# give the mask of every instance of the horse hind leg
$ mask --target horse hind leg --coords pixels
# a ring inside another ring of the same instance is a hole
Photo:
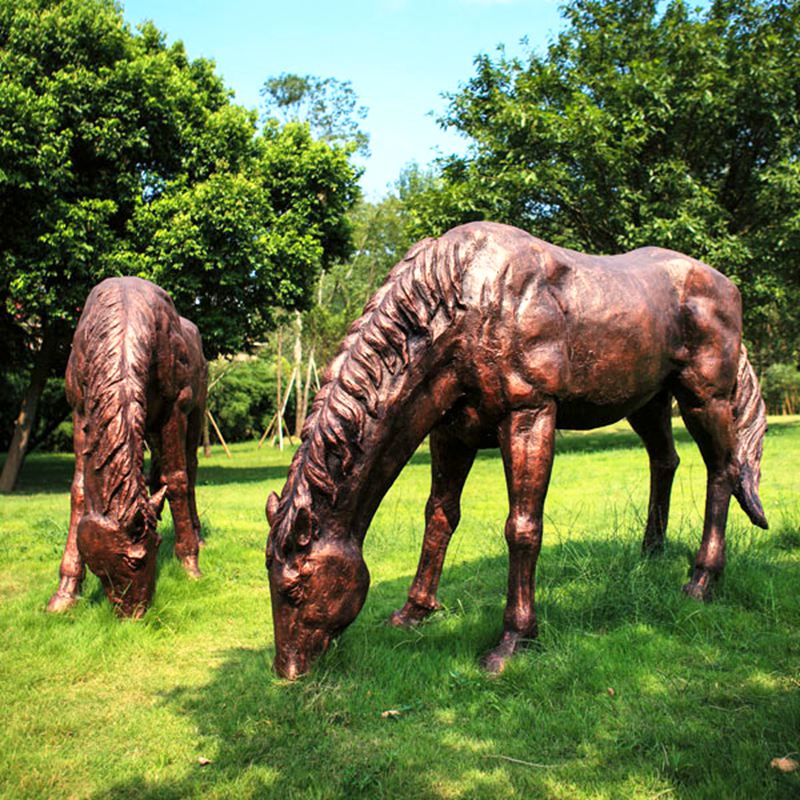
[[[653,554],[663,551],[669,513],[671,492],[674,476],[679,464],[679,459],[674,446],[671,421],[671,395],[669,391],[662,390],[644,406],[629,416],[628,420],[634,430],[642,440],[649,457],[650,469],[650,490],[647,521],[641,551],[646,555]]]
[[[167,494],[173,519],[175,534],[175,554],[181,562],[186,572],[192,577],[198,578],[202,576],[198,562],[199,540],[191,505],[189,487],[191,479],[190,466],[187,462],[187,416],[178,399],[169,415],[161,431],[161,454],[163,479],[167,487]]]
[[[188,501],[191,520],[200,548],[206,544],[202,535],[200,519],[197,509],[195,488],[198,468],[198,449],[201,437],[203,416],[205,412],[203,408],[196,408],[190,414],[188,420],[186,448],[186,455],[188,486]]]
[[[388,622],[395,626],[402,627],[416,625],[441,607],[436,596],[448,545],[460,519],[460,500],[464,484],[474,460],[476,449],[465,444],[435,428],[430,438],[432,478],[431,492],[425,508],[425,533],[419,563],[404,606],[392,614]]]
[[[686,426],[698,445],[707,468],[707,483],[703,535],[690,580],[683,588],[686,595],[701,600],[710,600],[712,588],[725,567],[725,532],[731,496],[738,480],[738,467],[734,458],[735,434],[732,404],[728,398],[717,397],[698,403],[696,398],[678,395],[678,399]]]

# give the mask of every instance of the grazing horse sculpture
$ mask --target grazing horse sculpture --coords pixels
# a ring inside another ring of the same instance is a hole
[[[169,500],[175,528],[175,552],[190,576],[200,577],[198,562],[200,527],[194,492],[197,467],[197,452],[207,392],[207,367],[197,326],[179,316],[169,295],[161,288],[137,277],[106,279],[90,292],[75,333],[66,373],[66,393],[73,410],[75,465],[68,536],[61,564],[59,586],[46,607],[51,612],[65,611],[77,602],[86,565],[100,578],[108,597],[121,616],[141,616],[151,601],[155,583],[156,554],[161,540],[155,529],[166,496]],[[150,493],[143,472],[145,439],[151,451]]]
[[[655,551],[663,547],[673,476],[678,463],[671,432],[670,401],[674,396],[708,467],[707,497],[702,541],[686,593],[704,600],[724,565],[726,517],[732,493],[755,525],[767,526],[758,493],[761,453],[766,424],[764,405],[741,339],[741,304],[738,289],[719,272],[690,257],[658,248],[646,248],[622,255],[598,258],[554,246],[510,226],[473,222],[417,244],[394,269],[349,331],[318,392],[280,499],[273,493],[266,504],[270,530],[266,552],[274,621],[277,673],[290,679],[300,674],[357,615],[365,600],[370,577],[362,556],[362,541],[378,504],[422,439],[430,433],[432,480],[420,563],[405,606],[391,616],[393,625],[415,624],[437,608],[436,593],[447,545],[458,522],[461,491],[478,448],[499,446],[504,462],[510,509],[504,530],[509,550],[509,578],[502,639],[482,662],[489,671],[501,671],[508,658],[538,633],[534,608],[534,571],[541,544],[543,505],[551,471],[556,428],[589,429],[626,417],[643,441],[650,458],[651,485],[643,550]]]

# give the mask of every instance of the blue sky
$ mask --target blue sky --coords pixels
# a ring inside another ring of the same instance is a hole
[[[454,134],[441,131],[430,112],[441,113],[447,104],[440,94],[455,90],[473,75],[473,58],[480,53],[492,53],[502,42],[510,53],[520,52],[519,40],[526,36],[534,48],[542,49],[561,27],[556,0],[328,0],[285,0],[281,2],[246,0],[123,0],[125,19],[134,24],[151,18],[170,40],[182,39],[190,57],[213,58],[227,85],[235,91],[237,102],[254,109],[260,106],[259,89],[267,77],[287,72],[350,80],[362,104],[370,110],[362,127],[371,135],[371,154],[361,183],[370,199],[379,199],[398,176],[402,167],[413,160],[425,166],[439,153],[462,152],[466,143]]]

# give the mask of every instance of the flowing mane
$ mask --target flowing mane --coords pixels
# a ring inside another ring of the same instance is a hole
[[[94,345],[86,360],[85,391],[88,435],[85,454],[101,474],[100,497],[103,513],[125,521],[136,511],[138,502],[146,493],[143,465],[146,387],[151,357],[150,345],[136,332],[152,328],[152,311],[145,303],[133,301],[116,283],[108,282],[97,287],[95,313],[86,322],[84,338]],[[140,503],[142,513],[152,514],[147,503]]]
[[[382,286],[365,307],[363,314],[350,328],[337,354],[326,369],[323,384],[315,398],[301,434],[302,445],[295,456],[277,512],[272,534],[276,553],[281,555],[291,543],[291,511],[310,502],[312,489],[322,494],[334,507],[337,500],[337,480],[349,474],[360,447],[368,421],[379,414],[379,391],[384,382],[401,373],[409,363],[409,340],[419,337],[434,341],[431,322],[440,310],[450,321],[462,305],[462,280],[464,269],[483,245],[485,238],[478,236],[465,241],[445,236],[438,239],[427,238],[417,243],[393,269]]]

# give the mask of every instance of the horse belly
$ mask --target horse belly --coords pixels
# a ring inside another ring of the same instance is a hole
[[[629,399],[625,402],[608,404],[598,404],[583,400],[570,400],[557,403],[556,412],[556,425],[559,429],[582,430],[592,429],[616,422],[626,417],[643,406],[654,396],[655,392]]]

